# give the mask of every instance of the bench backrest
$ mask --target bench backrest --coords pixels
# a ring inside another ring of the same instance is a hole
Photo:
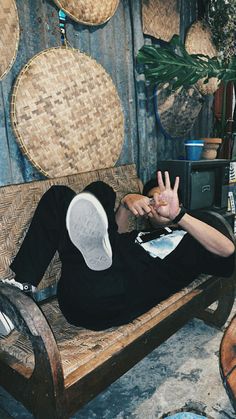
[[[42,195],[54,184],[65,185],[69,186],[77,193],[82,191],[86,185],[95,180],[101,180],[111,185],[117,193],[117,206],[122,196],[130,192],[141,192],[142,185],[137,176],[135,164],[123,166],[72,175],[64,177],[1,187],[0,192],[0,278],[10,278],[14,276],[9,268],[9,265],[20,246],[28,228],[36,207]],[[60,262],[56,254],[53,260],[47,270],[38,288],[42,290],[49,287],[53,287],[60,275]],[[130,218],[130,229],[136,227],[134,218]]]

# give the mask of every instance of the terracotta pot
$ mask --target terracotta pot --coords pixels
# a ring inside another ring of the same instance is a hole
[[[222,142],[222,139],[220,138],[202,138],[203,142],[204,140],[204,145],[202,155],[202,159],[209,159],[211,160],[216,158],[217,156],[217,152],[219,147]]]

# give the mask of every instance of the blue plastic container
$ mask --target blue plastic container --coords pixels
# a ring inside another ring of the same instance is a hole
[[[185,140],[185,144],[186,158],[188,160],[194,161],[199,160],[201,159],[204,143],[202,140],[194,140],[188,139],[190,140]]]

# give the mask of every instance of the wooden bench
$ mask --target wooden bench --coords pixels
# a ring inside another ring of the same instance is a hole
[[[0,384],[38,418],[68,418],[82,406],[128,370],[151,351],[167,339],[193,317],[197,317],[219,327],[224,324],[231,310],[234,299],[234,277],[226,279],[202,275],[187,287],[169,298],[128,324],[103,331],[92,331],[69,325],[59,310],[55,295],[55,285],[60,273],[60,262],[55,256],[38,288],[37,303],[17,289],[0,282],[0,309],[12,319],[16,328],[9,336],[0,339]],[[0,241],[0,278],[8,278],[12,275],[8,267],[21,243],[37,204],[43,193],[53,184],[61,184],[70,186],[79,193],[89,182],[99,179],[109,183],[117,192],[117,204],[122,196],[130,191],[137,192],[141,191],[141,184],[137,176],[134,164],[60,178],[8,186],[0,188],[0,218],[1,222]],[[214,311],[208,308],[214,301],[218,301],[217,307]],[[130,219],[130,228],[134,227],[134,220]]]
[[[232,319],[223,336],[220,347],[220,371],[223,383],[230,400],[236,413],[236,315]]]

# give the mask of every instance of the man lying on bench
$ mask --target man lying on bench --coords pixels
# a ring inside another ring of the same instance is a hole
[[[175,185],[171,186],[168,172],[163,175],[158,171],[156,185],[149,190],[146,195],[128,194],[122,198],[119,208],[114,212],[116,195],[111,187],[100,181],[91,183],[78,195],[67,186],[52,186],[42,197],[35,212],[29,229],[19,251],[10,266],[15,275],[15,279],[4,281],[27,292],[32,292],[41,280],[47,267],[57,250],[62,264],[61,275],[57,289],[58,302],[64,316],[71,324],[97,330],[104,329],[129,322],[172,294],[180,290],[202,273],[228,277],[234,272],[234,237],[228,224],[220,214],[209,211],[201,211],[191,214],[180,206],[178,195],[179,178],[175,178]],[[129,212],[136,216],[148,217],[155,229],[149,236],[136,231],[127,232]],[[10,319],[4,314],[0,312],[0,334],[7,335],[14,327]]]

